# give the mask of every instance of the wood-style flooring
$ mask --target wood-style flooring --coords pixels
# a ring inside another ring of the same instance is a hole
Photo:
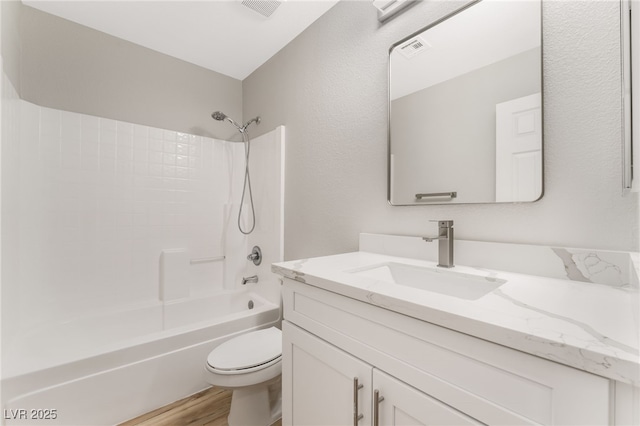
[[[231,400],[231,391],[213,387],[193,395],[123,423],[118,426],[228,426],[227,419],[229,412]],[[281,426],[281,421],[277,421],[273,426]]]

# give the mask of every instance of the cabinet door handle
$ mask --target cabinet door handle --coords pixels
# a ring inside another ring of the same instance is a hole
[[[384,397],[379,395],[379,390],[376,389],[374,392],[374,403],[373,422],[373,426],[379,426],[379,405],[384,399]]]
[[[359,404],[358,391],[363,388],[363,385],[359,383],[358,377],[354,377],[353,382],[353,399],[354,403],[353,414],[353,425],[356,426],[358,425],[358,421],[363,418],[363,414],[359,414]]]

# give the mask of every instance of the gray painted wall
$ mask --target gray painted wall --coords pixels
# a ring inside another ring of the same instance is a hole
[[[215,110],[222,110],[232,117],[241,117],[242,85],[240,81],[43,12],[27,6],[21,6],[20,39],[22,54],[19,92],[22,98],[38,105],[211,137],[227,138],[234,134],[233,128],[227,124],[213,121],[209,115]]]
[[[416,193],[432,193],[456,191],[458,196],[453,202],[466,203],[496,201],[496,104],[540,92],[541,77],[540,72],[541,49],[535,48],[394,100],[391,106],[391,133],[394,162],[392,201],[396,204],[414,204]]]
[[[606,1],[545,2],[543,13],[545,156],[545,194],[541,201],[526,204],[393,207],[387,204],[387,54],[390,45],[454,10],[458,4],[451,2],[422,2],[385,24],[379,24],[370,2],[342,1],[243,82],[243,109],[245,118],[260,114],[264,121],[254,132],[265,132],[280,124],[287,125],[285,233],[285,258],[290,259],[357,250],[359,232],[373,232],[416,235],[434,233],[435,227],[428,219],[454,219],[457,238],[466,239],[638,251],[638,194],[621,197],[621,92],[619,46],[619,4]]]

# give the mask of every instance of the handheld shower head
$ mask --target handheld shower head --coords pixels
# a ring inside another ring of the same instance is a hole
[[[216,111],[211,114],[212,118],[218,121],[225,121],[225,120],[229,122],[237,128],[239,132],[244,133],[249,125],[254,122],[259,125],[261,120],[259,116],[254,118],[250,120],[242,126],[237,123],[221,111]]]
[[[222,121],[226,119],[227,117],[225,114],[219,111],[216,111],[211,114],[212,118],[218,121]]]
[[[233,125],[242,133],[245,129],[242,127],[237,123],[221,111],[216,111],[211,114],[212,118],[218,121],[225,121],[225,120],[229,122]]]

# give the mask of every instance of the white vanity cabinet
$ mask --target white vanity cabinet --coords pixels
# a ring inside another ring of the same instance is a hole
[[[288,383],[283,388],[283,406],[287,411],[287,415],[283,415],[284,423],[306,425],[344,425],[353,424],[354,410],[370,420],[370,399],[366,397],[371,391],[371,366],[322,340],[284,321],[283,326],[283,357],[286,365],[283,369],[283,382]]]
[[[286,406],[285,424],[302,425],[349,425],[353,424],[366,425],[475,425],[482,424],[465,415],[341,350],[332,345],[285,321],[283,325],[284,337],[284,354],[287,366],[283,371],[283,380],[291,386],[284,386],[284,401],[292,402]]]
[[[605,378],[466,335],[379,307],[285,278],[283,290],[284,303],[283,344],[283,425],[403,425],[490,424],[597,425],[614,424],[613,382]],[[375,392],[383,399],[376,403]],[[379,416],[376,424],[374,417],[376,408]],[[354,414],[363,416],[354,420]]]

